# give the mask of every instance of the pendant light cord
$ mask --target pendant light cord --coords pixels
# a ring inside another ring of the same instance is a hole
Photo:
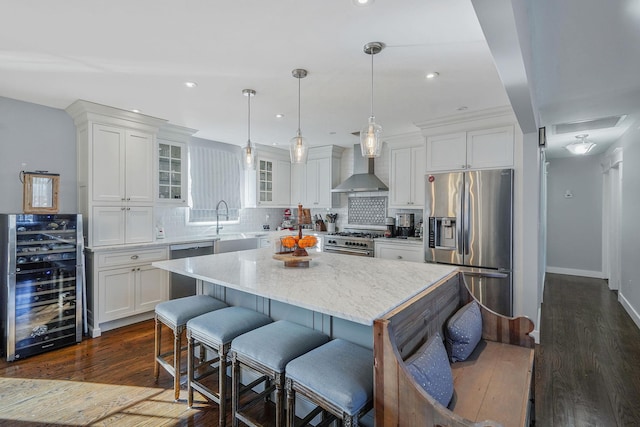
[[[251,131],[250,133],[251,110],[250,105],[251,94],[248,94],[247,99],[248,97],[248,143],[249,147],[251,144],[250,135]]]
[[[301,108],[301,77],[298,77],[298,125],[298,135],[302,134],[301,133],[301,128],[300,124],[301,118],[300,120],[301,114],[300,112]]]
[[[374,115],[373,109],[374,101],[374,70],[373,72],[374,65],[373,60],[374,62],[374,53],[372,52],[370,53],[371,57],[371,115],[369,116],[373,117]]]

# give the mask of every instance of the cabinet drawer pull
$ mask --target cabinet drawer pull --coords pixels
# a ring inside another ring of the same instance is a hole
[[[135,260],[139,258],[139,256],[137,255],[132,255],[130,258],[133,260]]]
[[[125,209],[125,207],[121,207],[121,210],[124,211]]]
[[[127,211],[131,210],[131,208],[127,207],[126,209]]]
[[[397,259],[401,259],[399,260],[403,259],[403,257],[399,255],[398,254]]]
[[[125,200],[129,201],[132,199],[129,197]]]

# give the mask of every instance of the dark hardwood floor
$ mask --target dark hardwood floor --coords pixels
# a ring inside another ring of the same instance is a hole
[[[144,426],[217,426],[217,405],[208,405],[198,393],[192,409],[187,408],[184,388],[179,402],[173,402],[172,379],[162,370],[158,384],[153,379],[153,322],[149,321],[105,333],[97,339],[86,339],[80,344],[12,363],[0,362],[0,426],[68,426],[91,425]],[[604,280],[548,274],[541,320],[541,343],[536,349],[536,425],[545,427],[592,426],[640,426],[640,331],[617,301],[616,293],[608,290]],[[170,345],[169,334],[165,333],[165,345]]]
[[[536,349],[536,425],[545,427],[592,426],[640,426],[640,331],[617,300],[617,293],[609,290],[605,280],[553,274],[547,274],[547,278],[541,315],[541,343]]]

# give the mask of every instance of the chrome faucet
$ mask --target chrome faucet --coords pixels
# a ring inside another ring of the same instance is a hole
[[[229,209],[227,204],[226,201],[225,201],[221,199],[217,204],[215,209],[216,211],[216,235],[219,234],[219,229],[220,231],[223,227],[219,226],[219,208],[221,203],[224,203],[225,207],[226,220],[228,221],[229,219]]]

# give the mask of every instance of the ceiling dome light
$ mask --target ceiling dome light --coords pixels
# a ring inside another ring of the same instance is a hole
[[[367,6],[371,5],[374,1],[375,0],[352,0],[353,4],[357,6]]]
[[[251,97],[255,96],[256,91],[252,89],[242,89],[242,94],[248,98],[248,136],[247,145],[243,148],[242,153],[243,168],[247,170],[255,169],[256,163],[256,149],[252,146],[250,138],[250,116],[251,118],[250,109],[250,103]]]
[[[586,140],[589,134],[581,134],[575,136],[579,141],[573,143],[566,146],[565,147],[568,151],[575,155],[584,155],[591,151],[596,145],[595,143]]]
[[[300,80],[308,75],[307,70],[301,69],[294,69],[292,72],[292,76],[298,79],[298,127],[296,135],[290,141],[290,157],[291,163],[303,164],[307,162],[308,152],[308,143],[301,133],[300,120]]]
[[[427,74],[426,73],[426,78],[429,79],[434,79],[438,77],[439,75],[439,73],[437,72],[431,72]]]
[[[373,56],[384,49],[385,44],[381,42],[371,42],[364,45],[363,49],[366,54],[371,55],[371,113],[367,124],[360,133],[361,151],[363,157],[370,158],[379,157],[381,153],[382,143],[382,128],[380,124],[375,123],[375,117],[373,111],[374,99],[373,64]]]
[[[186,87],[190,88],[194,88],[197,87],[197,83],[196,82],[188,81],[184,83]]]

